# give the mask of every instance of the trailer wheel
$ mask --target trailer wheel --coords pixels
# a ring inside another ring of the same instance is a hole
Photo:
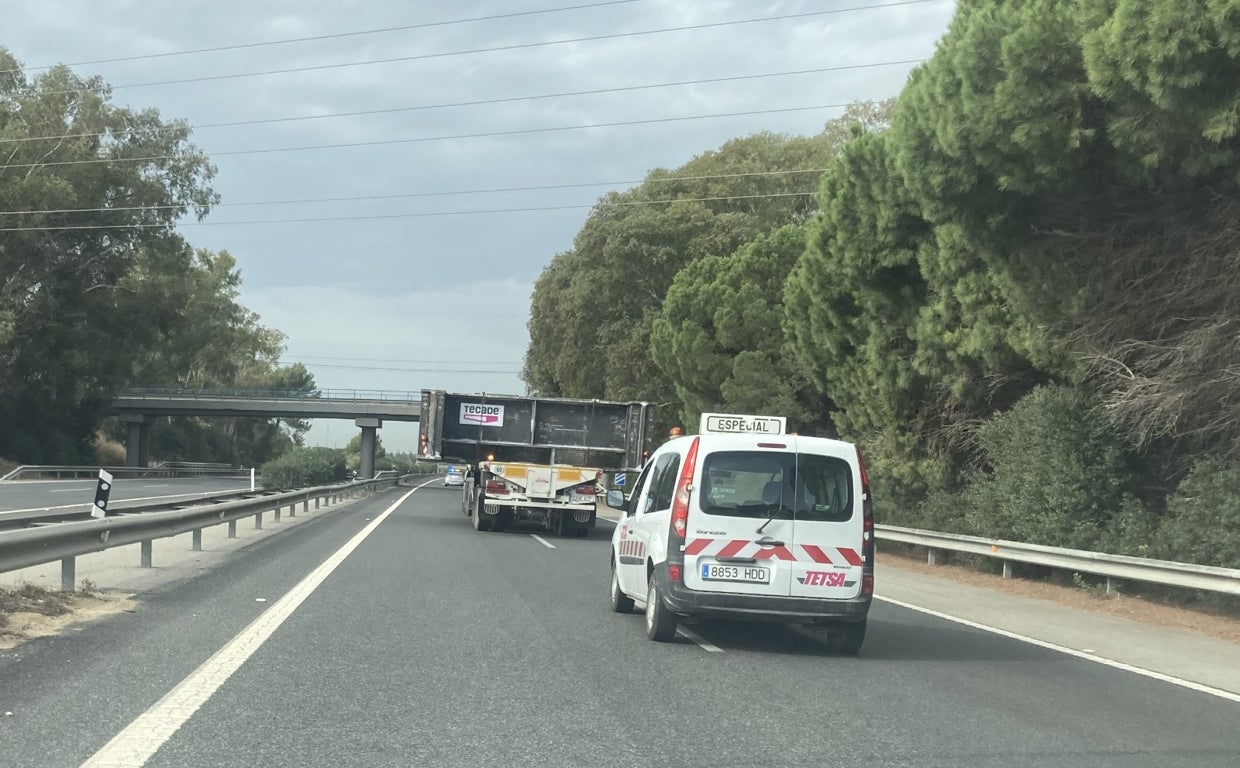
[[[474,510],[473,519],[474,528],[479,531],[488,531],[492,530],[492,519],[484,515],[483,508],[485,501],[484,497],[480,495],[477,499]]]

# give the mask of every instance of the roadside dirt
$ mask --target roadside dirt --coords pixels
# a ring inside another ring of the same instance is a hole
[[[119,612],[132,612],[137,605],[130,595],[104,592],[64,593],[30,585],[25,585],[15,589],[0,589],[0,650],[9,650],[33,638],[55,635],[74,625],[88,622]]]
[[[923,556],[883,550],[876,560],[880,575],[883,568],[892,568],[950,579],[973,586],[1051,601],[1074,608],[1117,616],[1151,625],[1191,631],[1240,645],[1240,617],[1222,608],[1215,610],[1205,608],[1198,610],[1167,604],[1151,598],[1125,595],[1121,593],[1108,595],[1097,589],[1062,585],[1045,581],[1017,578],[1010,579],[958,565],[928,565]]]

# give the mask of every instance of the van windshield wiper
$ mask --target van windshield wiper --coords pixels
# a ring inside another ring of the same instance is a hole
[[[767,520],[755,531],[760,534],[764,530],[780,511],[787,511],[793,514],[793,510],[782,504],[770,504],[771,508],[767,515]]]

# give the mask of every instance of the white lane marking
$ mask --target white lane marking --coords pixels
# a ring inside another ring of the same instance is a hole
[[[1062,653],[1186,688],[1235,702],[1240,703],[1240,694],[1235,693],[1099,656],[1094,653],[1077,650],[1028,636],[943,613],[891,598],[875,595],[875,599],[932,616],[1012,639],[1017,640]]]
[[[678,627],[677,632],[698,645],[706,651],[714,653],[722,653],[723,649],[709,642],[696,633],[684,627]]]
[[[82,768],[140,768],[274,633],[282,624],[377,527],[417,490],[434,481],[429,481],[408,491],[309,574],[168,693],[139,716],[83,764]]]
[[[536,534],[531,533],[530,536],[542,544],[546,547],[552,549],[556,549],[555,545],[551,543],[542,537]]]
[[[156,496],[129,498],[112,499],[112,503],[125,502],[151,501],[180,498],[188,499],[197,498],[205,498],[222,493],[229,493],[239,491],[249,491],[248,486],[238,488]],[[68,509],[93,506],[91,502],[35,508],[0,510],[0,515]],[[117,511],[123,513],[123,509]]]
[[[82,486],[76,488],[54,489],[46,491],[49,493],[82,493],[87,492],[95,486]]]

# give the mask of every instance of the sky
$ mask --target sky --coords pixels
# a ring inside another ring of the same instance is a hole
[[[184,221],[180,230],[193,245],[232,253],[244,279],[239,301],[287,336],[285,362],[302,361],[325,390],[381,390],[390,394],[437,388],[463,392],[524,393],[520,373],[533,282],[556,253],[569,249],[592,204],[607,191],[627,189],[655,168],[673,168],[733,138],[762,131],[815,134],[849,102],[897,95],[916,61],[929,57],[952,17],[954,0],[393,0],[6,0],[0,40],[33,74],[60,62],[112,84],[114,103],[190,122],[193,142],[213,159],[221,202],[202,222]],[[349,421],[315,421],[306,442],[341,447],[358,431]],[[380,435],[388,450],[414,450],[417,425],[386,423]],[[666,84],[755,75],[775,76],[683,85]],[[846,70],[786,74],[835,67]]]

